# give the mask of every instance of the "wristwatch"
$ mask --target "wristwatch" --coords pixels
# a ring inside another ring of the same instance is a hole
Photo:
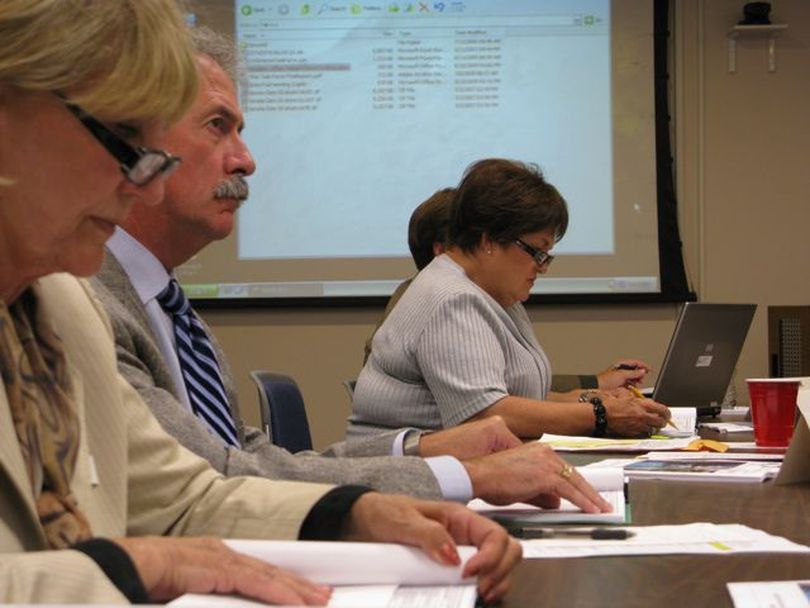
[[[420,442],[423,432],[415,429],[407,431],[402,444],[403,455],[408,456],[420,456]]]

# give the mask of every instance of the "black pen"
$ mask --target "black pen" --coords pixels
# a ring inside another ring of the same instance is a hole
[[[607,527],[589,528],[560,528],[558,529],[546,527],[508,527],[507,531],[516,538],[531,539],[553,538],[566,537],[586,537],[595,540],[625,540],[636,535],[633,531],[622,528],[611,528]]]

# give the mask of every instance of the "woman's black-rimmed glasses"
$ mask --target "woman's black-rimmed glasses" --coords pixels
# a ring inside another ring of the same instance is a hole
[[[555,258],[556,257],[544,251],[538,249],[526,243],[520,239],[516,239],[515,244],[519,246],[524,251],[533,258],[535,262],[539,267],[548,266],[552,263]]]
[[[112,156],[121,163],[120,167],[127,180],[138,186],[144,186],[156,177],[160,176],[165,178],[174,170],[181,161],[180,157],[174,156],[162,150],[132,146],[108,128],[78,105],[69,101],[62,95],[56,93],[64,105],[85,127]]]

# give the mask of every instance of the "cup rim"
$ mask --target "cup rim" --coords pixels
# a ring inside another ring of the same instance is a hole
[[[788,383],[801,384],[803,379],[798,378],[746,378],[745,381],[748,382],[775,383]]]

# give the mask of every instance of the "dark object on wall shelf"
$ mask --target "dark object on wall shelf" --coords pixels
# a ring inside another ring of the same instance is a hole
[[[810,375],[810,306],[768,306],[768,335],[769,373],[771,377],[785,377],[806,376]]]
[[[771,23],[769,16],[771,6],[769,2],[749,2],[743,6],[743,19],[737,24],[742,25],[770,25]]]

